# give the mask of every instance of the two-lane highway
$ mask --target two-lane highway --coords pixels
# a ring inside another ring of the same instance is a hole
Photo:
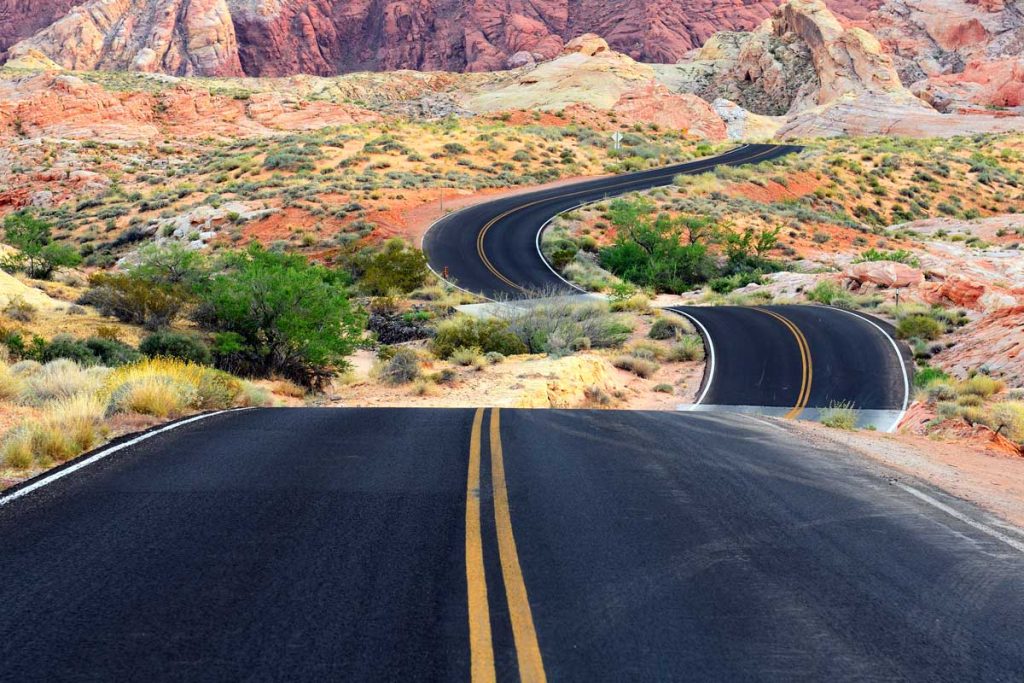
[[[218,415],[153,437],[0,507],[0,680],[580,680],[802,680],[1019,681],[1024,664],[1019,615],[1024,614],[1024,537],[1004,527],[993,528],[979,511],[911,481],[893,486],[894,474],[839,452],[808,447],[798,436],[738,415],[590,411],[276,409]],[[954,509],[959,518],[927,502],[933,498]]]
[[[772,160],[799,150],[797,146],[748,144],[714,157],[641,172],[599,178],[481,203],[450,214],[433,225],[424,238],[423,246],[434,272],[447,274],[448,279],[464,289],[490,297],[520,297],[539,292],[574,291],[549,268],[538,250],[538,234],[541,227],[553,216],[579,205],[608,197],[670,184],[676,176],[708,172],[721,165],[735,166]]]

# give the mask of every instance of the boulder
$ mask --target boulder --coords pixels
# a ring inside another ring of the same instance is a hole
[[[920,284],[924,278],[923,274],[920,270],[898,262],[877,261],[852,264],[843,271],[843,277],[857,288],[868,284],[886,288],[904,288]]]

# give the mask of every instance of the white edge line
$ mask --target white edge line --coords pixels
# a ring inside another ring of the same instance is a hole
[[[0,498],[0,507],[98,461],[114,453],[137,444],[150,438],[185,425],[226,413],[250,409],[242,408],[207,413],[182,420],[152,431],[147,432],[129,440],[103,450],[64,469],[60,470],[10,494]]]
[[[894,351],[900,364],[903,376],[904,388],[904,398],[901,410],[896,419],[887,431],[887,433],[893,433],[905,416],[909,406],[910,390],[910,384],[908,371],[902,354],[895,340],[879,325],[870,319],[855,312],[836,307],[829,307],[856,317],[873,326],[888,340]]]
[[[588,293],[586,290],[566,280],[549,264],[540,249],[540,236],[547,224],[562,213],[570,211],[591,202],[587,202],[554,215],[543,224],[538,232],[536,243],[538,252],[541,259],[550,270],[565,283],[581,292]],[[442,221],[459,213],[501,198],[485,199],[439,217],[433,221],[424,233],[421,242],[421,248],[426,245],[427,237],[434,228]],[[495,303],[497,300],[466,289],[448,280],[435,271],[428,261],[428,269],[441,281],[461,291]],[[749,147],[752,143],[744,143],[720,154],[692,160],[684,163],[696,163],[700,161],[712,159],[739,151]],[[603,177],[626,177],[637,174],[646,173],[654,169],[646,169],[648,170]],[[604,176],[598,176],[592,179],[580,180],[580,184],[595,179],[599,179]],[[527,190],[523,194],[544,190],[536,188]],[[602,199],[593,203],[599,203]]]
[[[704,338],[708,347],[708,352],[709,359],[707,377],[707,381],[702,392],[696,401],[691,406],[688,410],[693,410],[695,406],[700,405],[706,397],[712,384],[716,367],[716,355],[714,345],[710,334],[706,327],[694,316],[681,310],[670,308],[664,309],[676,314],[684,316],[694,322],[703,333]]]
[[[1007,535],[985,524],[974,520],[950,506],[915,488],[900,482],[894,482],[896,486],[926,503],[940,510],[966,524],[1001,541],[1020,552],[1024,552],[1024,542]]]

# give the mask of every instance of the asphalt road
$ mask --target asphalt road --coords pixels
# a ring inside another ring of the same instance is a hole
[[[851,405],[859,410],[898,416],[907,406],[913,362],[902,358],[905,351],[893,343],[891,326],[865,315],[823,306],[786,305],[758,307],[678,307],[670,309],[697,321],[713,362],[709,361],[699,401],[704,405],[720,407],[743,406],[780,409],[774,414],[800,418],[806,411],[841,404]]]
[[[1024,537],[998,537],[939,509],[848,454],[810,448],[785,430],[739,415],[591,411],[282,409],[246,411],[211,417],[142,442],[0,507],[0,680],[516,680],[821,680],[1020,681],[1024,667],[1020,617],[1024,610]],[[985,520],[971,507],[915,484],[971,520]]]
[[[736,166],[770,160],[800,150],[795,145],[741,145],[719,156],[636,173],[606,177],[484,202],[450,214],[436,222],[425,236],[423,247],[434,270],[462,288],[492,298],[515,298],[538,292],[574,291],[552,272],[539,253],[537,247],[537,233],[547,220],[578,205],[625,193],[671,184],[677,175],[702,173],[721,165]]]

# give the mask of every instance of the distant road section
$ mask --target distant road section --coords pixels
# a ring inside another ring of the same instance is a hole
[[[601,178],[484,202],[450,214],[434,224],[425,236],[423,245],[432,269],[460,287],[490,298],[521,297],[534,292],[575,291],[550,269],[538,250],[538,232],[549,219],[578,205],[632,192],[671,184],[677,175],[703,173],[722,165],[737,166],[771,160],[800,150],[798,146],[748,144],[717,156],[647,171]]]

